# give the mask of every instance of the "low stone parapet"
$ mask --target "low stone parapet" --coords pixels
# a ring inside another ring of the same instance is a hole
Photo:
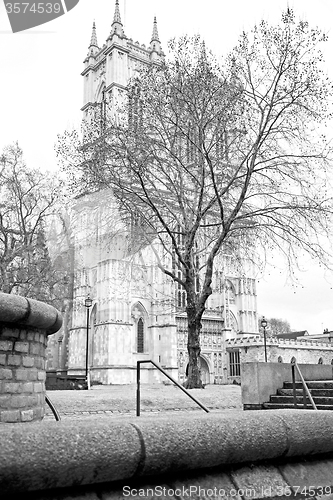
[[[62,321],[60,313],[53,307],[35,300],[11,294],[0,293],[0,422],[29,422],[42,419],[44,415],[45,397],[45,352],[47,341],[47,335],[54,333],[61,327]]]
[[[333,365],[333,344],[328,342],[311,341],[287,339],[268,338],[266,344],[266,350],[263,338],[251,338],[245,339],[242,338],[229,340],[226,344],[226,351],[239,351],[241,363],[256,362],[264,362],[266,352],[268,362],[290,363],[294,357],[298,364],[317,364],[315,363]]]
[[[241,371],[242,385],[241,383],[243,409],[248,410],[256,410],[262,408],[264,403],[268,402],[271,396],[276,394],[277,390],[283,387],[284,382],[292,382],[292,365],[288,363],[245,362],[241,364]],[[298,364],[305,381],[333,380],[333,366],[321,364]],[[296,370],[295,377],[296,381],[301,381],[300,376]]]
[[[215,497],[255,498],[309,498],[314,496],[314,488],[333,489],[333,442],[330,438],[333,424],[333,412],[302,410],[278,410],[245,412],[228,411],[217,414],[190,415],[154,418],[150,417],[131,418],[124,420],[105,418],[95,419],[87,418],[76,421],[50,422],[5,426],[2,431],[0,453],[0,488],[2,500],[12,498],[25,499],[81,499],[98,500],[117,499],[131,496],[172,498],[205,497],[199,488],[216,489]],[[214,493],[206,493],[206,497],[213,497]],[[306,496],[305,491],[311,487],[311,492]],[[166,487],[166,495],[159,494]]]

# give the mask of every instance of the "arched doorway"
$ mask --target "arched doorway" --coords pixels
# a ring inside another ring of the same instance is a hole
[[[206,360],[201,356],[199,358],[199,367],[201,371],[201,379],[203,384],[206,385],[210,383],[210,377],[208,364]],[[187,363],[186,370],[186,376],[188,376],[188,365]]]

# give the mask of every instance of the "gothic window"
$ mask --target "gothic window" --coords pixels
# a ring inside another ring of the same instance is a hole
[[[235,317],[231,311],[226,311],[226,324],[227,328],[230,328],[233,332],[237,332],[238,328],[238,324],[236,319]]]
[[[183,252],[185,247],[185,235],[183,230],[180,224],[178,224],[175,229],[173,234],[175,241],[174,247],[172,253],[172,268],[174,273],[180,280],[184,280],[185,278],[183,270],[183,267],[180,263],[177,255],[175,250],[175,246],[178,248],[179,252]],[[200,291],[200,278],[199,274],[200,270],[200,259],[198,253],[198,245],[195,243],[194,248],[192,255],[192,263],[195,276],[194,277],[194,282],[195,292],[197,295]],[[175,294],[175,302],[177,308],[185,308],[187,303],[186,296],[186,292],[184,286],[180,283],[176,281]]]
[[[222,271],[218,271],[218,269],[215,274],[215,289],[216,293],[222,294],[224,290],[224,276]]]
[[[138,322],[137,323],[137,352],[139,353],[143,353],[144,351],[144,322],[142,318],[139,318]]]
[[[280,355],[278,358],[278,363],[283,363],[283,359]]]
[[[225,297],[226,307],[229,308],[229,306],[235,304],[236,298],[235,290],[233,284],[228,280],[227,279],[225,286]]]
[[[176,242],[178,247],[182,250],[184,249],[185,241],[185,236],[182,228],[180,224],[177,224],[174,235]]]
[[[106,87],[105,86],[105,82],[103,81],[100,85],[97,92],[96,97],[96,101],[97,103],[101,103],[101,102],[105,101],[105,91]]]
[[[213,334],[218,335],[216,334],[221,334],[223,327],[223,322],[220,320],[207,319],[203,319],[202,322],[202,334]]]
[[[203,319],[202,322],[202,327],[201,334],[202,336],[207,335],[221,335],[223,328],[223,320]],[[187,318],[178,317],[176,318],[177,328],[177,333],[183,335],[187,335]]]
[[[135,230],[136,230],[141,227],[143,221],[140,213],[138,210],[134,209],[135,210],[131,211],[131,223],[132,231]]]
[[[238,351],[230,351],[229,354],[229,375],[232,377],[236,376],[240,376],[240,352]]]
[[[318,364],[323,364],[323,359],[321,356],[318,361]]]
[[[178,288],[177,293],[177,308],[184,309],[185,309],[186,305],[186,293],[183,286],[181,284],[177,283]]]
[[[225,160],[228,161],[227,135],[227,133],[221,123],[218,123],[218,125],[215,134],[215,139],[216,143],[215,145],[216,153],[216,157],[217,161]]]
[[[174,152],[176,156],[178,159],[182,159],[182,149],[183,151],[182,144],[182,140],[180,134],[177,132],[175,132],[174,139],[173,148],[174,146]]]
[[[175,296],[176,307],[180,309],[185,309],[186,305],[186,292],[182,284],[176,281]],[[172,256],[172,263],[173,271],[180,280],[184,279],[183,278],[183,272],[179,263],[178,258],[176,254],[175,249],[173,249]],[[175,241],[176,239],[176,244],[180,251],[182,251],[184,247],[184,235],[181,226],[178,224],[174,233]]]
[[[141,92],[139,83],[137,80],[132,86],[129,93],[129,125],[135,130],[142,126],[143,119],[142,104],[142,100],[140,96]]]
[[[143,353],[147,351],[149,346],[146,343],[146,334],[145,336],[147,325],[147,312],[141,303],[137,302],[132,308],[131,314],[133,321],[134,345],[134,350],[138,353]]]

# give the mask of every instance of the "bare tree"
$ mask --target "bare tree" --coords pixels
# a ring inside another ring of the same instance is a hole
[[[138,78],[129,85],[126,103],[119,106],[117,118],[99,129],[90,123],[91,136],[85,134],[81,147],[74,147],[74,142],[61,143],[60,151],[77,188],[89,191],[111,186],[121,214],[135,219],[145,244],[159,243],[152,245],[161,270],[185,290],[187,300],[189,372],[187,384],[190,388],[201,386],[199,366],[201,320],[213,286],[213,272],[223,251],[252,258],[254,245],[270,252],[281,250],[291,271],[297,262],[298,250],[304,251],[328,265],[328,256],[323,245],[323,237],[328,237],[332,219],[332,200],[329,187],[330,148],[323,134],[323,128],[329,116],[328,103],[332,96],[332,85],[322,70],[322,57],[318,47],[327,38],[318,30],[310,29],[306,22],[297,22],[289,9],[278,26],[269,27],[264,21],[249,34],[244,33],[236,47],[222,64],[218,64],[199,37],[170,41],[171,56],[164,64],[143,70]]]
[[[37,170],[29,169],[24,162],[22,151],[17,143],[4,149],[0,159],[0,286],[2,291],[8,293],[18,293],[52,303],[59,307],[62,300],[63,284],[66,280],[63,269],[58,270],[53,267],[50,258],[45,233],[45,226],[46,218],[53,212],[59,189],[59,185],[55,179]]]
[[[278,318],[267,318],[267,326],[266,330],[269,336],[275,337],[276,336],[280,334],[284,334],[291,333],[291,329],[290,324],[287,320],[285,320]],[[259,320],[258,322],[259,330],[261,327],[261,320]]]

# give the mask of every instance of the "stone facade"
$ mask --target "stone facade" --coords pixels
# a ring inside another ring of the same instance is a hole
[[[154,242],[148,247],[137,249],[135,230],[124,222],[120,216],[111,190],[102,190],[97,193],[85,195],[75,200],[68,216],[71,237],[67,239],[62,227],[53,228],[63,253],[73,256],[73,294],[72,307],[66,327],[49,343],[48,370],[63,372],[63,361],[67,355],[66,367],[68,375],[79,376],[85,374],[87,330],[89,330],[88,341],[88,364],[92,382],[107,384],[133,383],[136,379],[136,360],[151,359],[158,363],[174,377],[183,381],[186,376],[187,358],[187,330],[185,314],[185,292],[159,269],[156,254],[162,255],[158,243]],[[213,293],[209,299],[203,323],[201,365],[203,383],[228,383],[227,371],[228,361],[225,346],[226,341],[237,336],[239,332],[257,332],[256,284],[253,271],[248,267],[240,273],[233,259],[227,255],[221,255],[216,261],[213,282]],[[159,64],[164,57],[158,34],[156,18],[154,19],[152,36],[149,46],[135,42],[126,36],[121,20],[118,1],[116,0],[114,17],[110,33],[104,46],[98,46],[95,22],[82,75],[84,80],[84,100],[82,110],[85,121],[89,121],[90,111],[107,109],[109,114],[116,113],[116,103],[120,98],[130,79],[135,78],[138,70],[147,64]],[[142,367],[142,382],[160,382],[164,378],[153,368],[145,363]],[[93,300],[92,308],[88,312],[84,305],[88,293]],[[72,252],[62,245],[69,240]],[[166,260],[165,265],[171,267],[171,263]],[[171,259],[170,255],[162,258]]]
[[[85,67],[82,73],[84,80],[83,105],[82,109],[85,120],[89,118],[89,112],[96,109],[96,103],[100,103],[102,112],[107,108],[109,112],[116,113],[116,107],[123,97],[123,92],[126,88],[130,79],[134,79],[142,67],[152,64],[159,64],[165,56],[162,50],[157,28],[156,18],[154,18],[152,35],[149,46],[135,42],[126,36],[121,19],[118,0],[116,0],[114,16],[110,33],[102,47],[98,45],[95,21],[93,24],[92,33],[87,55],[84,61]]]
[[[84,305],[85,300],[88,295],[94,300],[89,315],[88,363],[92,383],[115,384],[136,382],[136,360],[152,359],[181,381],[186,378],[187,356],[187,324],[182,294],[177,285],[159,270],[156,257],[157,242],[153,251],[149,246],[137,252],[130,252],[132,235],[123,224],[113,203],[112,192],[106,190],[97,194],[87,195],[77,200],[71,211],[71,228],[73,235],[74,260],[73,303],[68,331],[64,329],[50,339],[48,353],[48,369],[63,372],[61,362],[67,354],[67,375],[77,376],[85,374],[87,327],[87,311]],[[240,331],[256,333],[257,329],[255,278],[240,277],[230,257],[223,255],[218,259],[213,279],[213,293],[208,301],[203,323],[201,349],[201,369],[204,383],[228,383],[228,356],[226,352],[226,341],[238,336]],[[148,364],[142,366],[142,382],[160,382],[164,377]],[[68,345],[64,341],[65,337],[69,338]]]

